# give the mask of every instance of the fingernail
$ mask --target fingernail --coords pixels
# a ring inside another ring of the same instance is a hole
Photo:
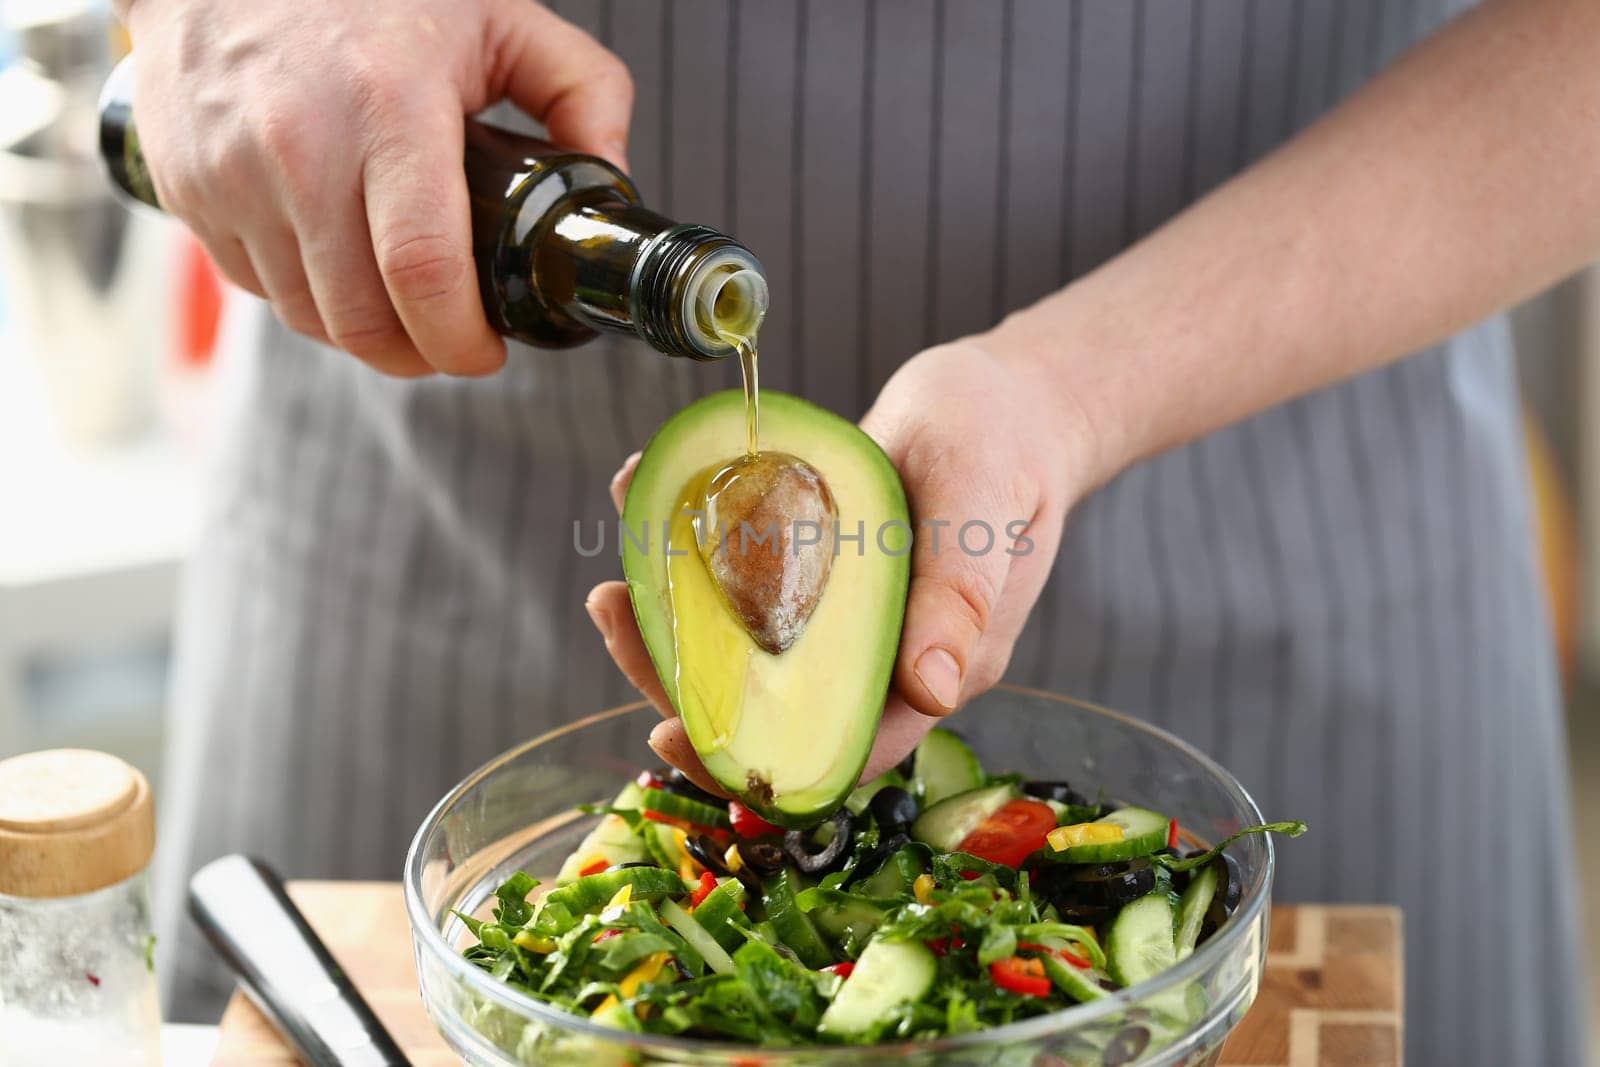
[[[925,651],[916,661],[914,673],[937,702],[945,709],[953,710],[959,700],[960,688],[960,668],[953,655],[943,648],[934,647]]]
[[[612,625],[609,616],[591,600],[585,601],[585,607],[593,623],[605,642],[609,644],[612,638]]]

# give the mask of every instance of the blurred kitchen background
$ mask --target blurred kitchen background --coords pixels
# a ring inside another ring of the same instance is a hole
[[[171,625],[181,562],[194,529],[207,418],[210,375],[224,289],[201,251],[181,227],[150,212],[129,213],[111,198],[95,155],[95,102],[109,65],[127,46],[102,0],[0,0],[0,757],[45,747],[86,746],[115,752],[146,771],[161,797],[161,754]],[[1573,776],[1577,812],[1600,812],[1600,419],[1600,271],[1592,271],[1523,306],[1515,316],[1528,413],[1529,460],[1555,629],[1568,682]],[[1592,971],[1600,975],[1600,836],[1576,839],[1586,877]],[[1593,1017],[1600,1019],[1600,981],[1595,982]]]

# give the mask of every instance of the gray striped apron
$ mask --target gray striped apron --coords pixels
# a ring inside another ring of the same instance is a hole
[[[1304,817],[1315,833],[1281,852],[1280,900],[1396,901],[1406,909],[1409,1061],[1418,1064],[1572,1064],[1580,1061],[1580,997],[1570,822],[1557,684],[1535,572],[1507,330],[1498,318],[1394,366],[1294,402],[1128,471],[1073,512],[1054,575],[1015,654],[1009,677],[1130,710],[1195,742],[1236,773],[1273,817]],[[607,477],[667,415],[697,395],[734,384],[736,370],[665,360],[632,343],[605,342],[561,354],[517,349],[491,380],[395,382],[285,332],[255,308],[236,316],[227,429],[203,541],[186,581],[163,858],[171,1006],[182,1015],[214,1013],[225,988],[175,907],[185,874],[222,851],[252,850],[295,877],[396,878],[408,838],[433,801],[480,761],[547,726],[627,697],[581,607],[590,584],[617,576],[614,557],[580,558],[571,548],[571,520],[608,516]],[[858,416],[896,365],[923,346],[979,328],[1096,266],[1324,111],[1449,14],[1439,2],[1276,0],[754,2],[561,0],[556,10],[586,26],[629,62],[639,86],[631,161],[653,207],[738,234],[767,264],[775,298],[764,338],[763,383]]]

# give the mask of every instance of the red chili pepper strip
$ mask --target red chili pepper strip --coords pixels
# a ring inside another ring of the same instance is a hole
[[[718,883],[714,874],[710,871],[704,871],[701,875],[697,886],[691,894],[691,910],[698,907],[712,891],[716,889]]]
[[[1052,985],[1044,970],[1043,964],[1036,959],[1013,956],[990,964],[989,969],[991,978],[999,988],[1021,995],[1042,997],[1050,995]]]
[[[639,812],[645,819],[681,829],[691,835],[707,835],[720,844],[729,842],[729,832],[723,829],[703,826],[653,810],[644,810]]]
[[[782,833],[780,829],[762,818],[750,809],[737,801],[729,801],[728,812],[734,833],[743,839],[768,834]]]
[[[579,870],[580,876],[588,876],[604,872],[610,865],[608,860],[603,857],[593,861]]]
[[[821,968],[821,972],[836,975],[842,979],[847,979],[854,970],[855,964],[849,961],[844,961],[825,967]]]
[[[615,937],[620,936],[621,930],[615,928],[611,928],[603,931],[594,938],[591,944],[596,945],[609,939]]]
[[[1091,960],[1085,956],[1078,954],[1072,947],[1064,947],[1056,951],[1056,955],[1065,962],[1080,969],[1089,969],[1092,965]]]
[[[961,879],[969,881],[977,880],[981,875],[980,871],[964,869],[959,872]]]
[[[1176,849],[1179,842],[1179,829],[1176,819],[1170,819],[1169,824],[1166,846],[1172,849]]]

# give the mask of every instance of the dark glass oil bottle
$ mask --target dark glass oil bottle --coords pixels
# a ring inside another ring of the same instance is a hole
[[[631,180],[606,161],[470,120],[466,124],[465,170],[470,194],[474,251],[484,306],[492,325],[502,334],[538,347],[559,348],[581,344],[603,331],[635,335],[663,353],[712,361],[740,353],[743,338],[752,343],[767,308],[768,288],[759,261],[737,241],[709,227],[677,223],[645,208]],[[100,147],[113,181],[135,199],[160,208],[133,123],[131,62],[125,59],[108,82],[101,103]]]

